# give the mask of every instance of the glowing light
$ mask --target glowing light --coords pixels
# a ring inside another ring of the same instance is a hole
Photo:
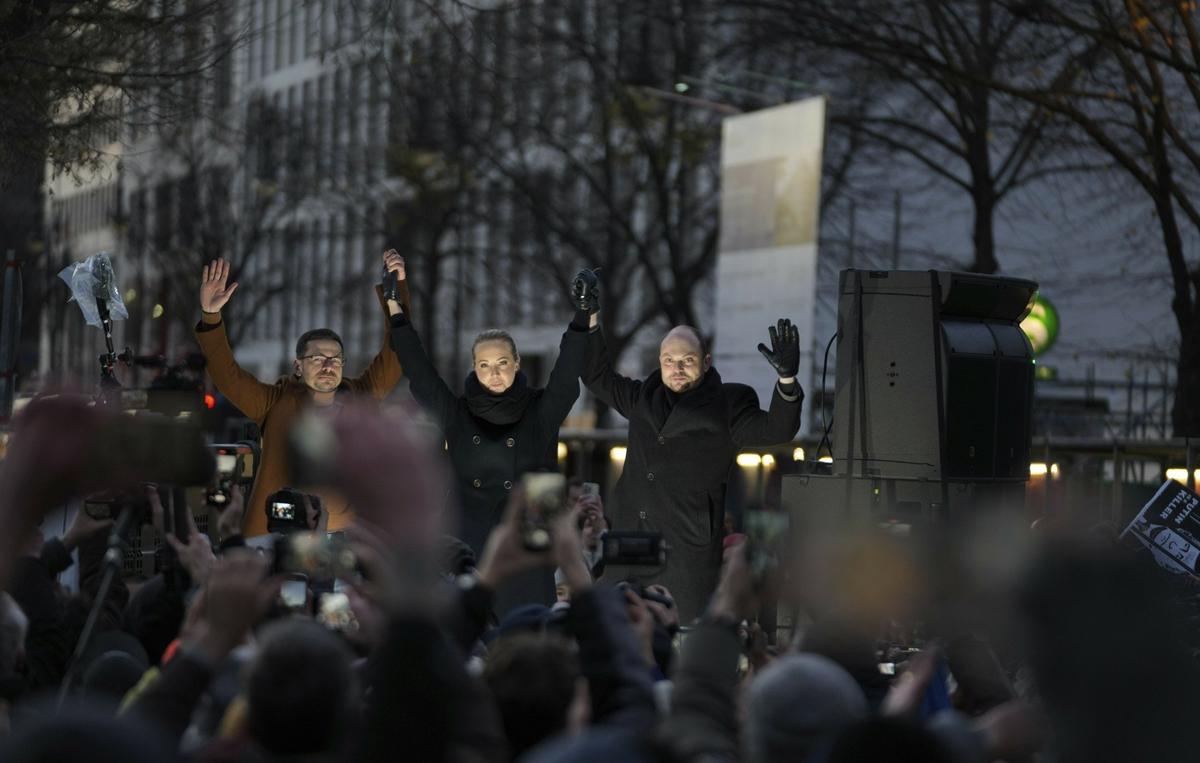
[[[803,461],[805,458],[805,451],[803,447],[796,447],[793,451],[792,455],[793,461]]]
[[[1059,465],[1056,463],[1051,464],[1049,472],[1051,476],[1057,478],[1060,473]]]
[[[562,442],[557,442],[557,459],[560,461],[566,460],[568,453],[568,448],[566,444]]]
[[[759,466],[762,462],[762,458],[759,454],[749,453],[742,453],[737,456],[736,462],[739,466],[746,467],[754,467]]]
[[[1175,467],[1166,469],[1166,478],[1172,480],[1176,481],[1182,484],[1186,484],[1187,478],[1187,472],[1185,467]],[[1200,469],[1196,469],[1193,476],[1196,484],[1200,484]]]
[[[157,319],[161,317],[165,313],[164,307],[160,304],[155,304],[152,310],[151,316],[153,319]]]
[[[132,288],[127,289],[123,296],[124,298],[124,302],[129,303],[134,301],[137,297],[137,293],[136,289]]]
[[[822,456],[818,458],[819,463],[832,464],[833,462],[833,457],[829,455],[825,455],[827,456]]]
[[[1029,471],[1031,476],[1045,476],[1048,472],[1048,468],[1045,463],[1037,462],[1030,463]]]
[[[764,454],[761,460],[763,467],[767,468],[771,468],[776,465],[776,461],[775,457],[771,454]]]
[[[215,408],[216,403],[216,399],[214,395],[210,393],[206,393],[203,398],[203,401],[205,408],[211,410]]]
[[[675,91],[679,93],[683,93],[687,92],[690,88],[688,84],[683,82],[677,82],[674,86]]]
[[[623,446],[615,446],[610,449],[609,455],[610,460],[616,463],[622,463],[625,461],[627,453],[627,448]]]

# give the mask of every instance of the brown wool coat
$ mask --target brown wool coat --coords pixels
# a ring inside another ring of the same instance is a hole
[[[287,484],[287,438],[290,427],[310,401],[308,388],[294,376],[283,376],[272,384],[264,383],[238,365],[234,358],[220,314],[204,314],[195,331],[195,337],[207,361],[207,369],[215,387],[246,416],[258,424],[261,431],[261,458],[256,477],[245,511],[244,532],[247,537],[265,534],[267,530],[265,506],[267,497]],[[338,394],[369,395],[378,401],[392,390],[402,375],[401,367],[390,345],[390,331],[385,302],[377,286],[376,293],[384,312],[385,331],[381,348],[364,372],[356,377],[343,377]],[[353,518],[353,513],[343,499],[323,491],[319,495],[329,516],[327,530],[332,531],[344,528]],[[401,280],[401,300],[406,313],[410,312],[407,282]]]

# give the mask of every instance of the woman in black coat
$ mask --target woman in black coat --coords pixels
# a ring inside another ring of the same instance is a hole
[[[562,337],[559,354],[545,388],[532,388],[520,368],[520,356],[510,334],[499,330],[484,331],[475,339],[472,350],[474,371],[466,377],[463,396],[456,396],[437,374],[408,318],[396,302],[388,302],[392,318],[391,344],[409,381],[413,396],[441,426],[457,481],[461,507],[458,535],[479,557],[490,532],[500,521],[511,490],[524,472],[556,470],[559,427],[579,396],[579,380],[587,344],[587,313],[580,310]],[[502,596],[497,612],[524,601],[551,604],[555,602],[552,570],[538,570],[532,587],[529,579],[519,582],[519,596]]]

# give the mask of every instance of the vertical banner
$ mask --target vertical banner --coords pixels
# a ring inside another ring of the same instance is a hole
[[[720,239],[717,267],[717,309],[713,360],[724,381],[744,383],[756,389],[762,406],[768,406],[777,376],[756,349],[759,342],[769,344],[767,328],[779,318],[790,318],[799,330],[801,355],[799,380],[812,400],[813,354],[818,224],[825,115],[825,98],[818,97],[730,118],[723,122]],[[805,415],[800,434],[807,435],[809,416]]]

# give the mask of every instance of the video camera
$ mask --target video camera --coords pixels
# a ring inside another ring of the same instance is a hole
[[[312,530],[319,521],[322,505],[319,497],[285,487],[267,497],[266,502],[267,528],[269,533],[287,534]],[[307,507],[314,508],[315,515],[310,524]]]
[[[602,554],[605,565],[622,565],[656,567],[665,566],[667,562],[669,549],[660,532],[634,531],[614,531],[606,532],[601,540],[602,546]]]

